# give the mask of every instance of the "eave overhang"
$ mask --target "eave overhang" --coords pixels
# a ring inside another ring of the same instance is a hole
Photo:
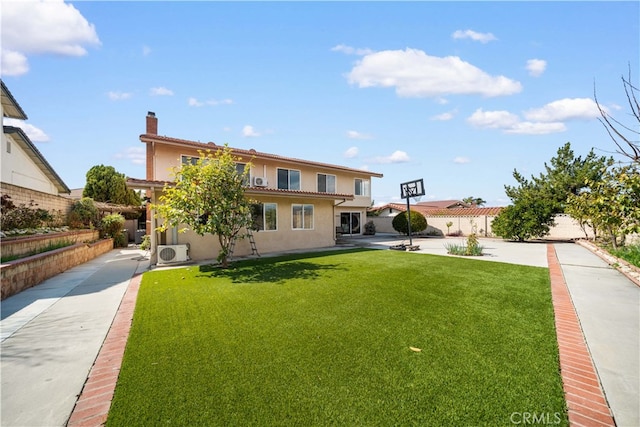
[[[71,191],[36,147],[30,140],[21,128],[10,126],[3,126],[3,130],[6,135],[10,135],[15,142],[22,148],[29,157],[38,167],[51,181],[55,186],[59,193],[64,193],[69,194]]]

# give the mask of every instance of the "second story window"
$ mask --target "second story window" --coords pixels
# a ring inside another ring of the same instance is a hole
[[[245,169],[247,165],[243,163],[236,163],[236,171],[239,176],[243,176],[242,175],[245,171]],[[245,186],[249,186],[250,182],[250,177],[248,173],[243,179],[243,185]]]
[[[356,177],[355,182],[354,194],[358,196],[370,196],[370,194],[369,181],[357,178]]]
[[[317,177],[317,191],[324,193],[336,193],[336,175],[318,174]]]
[[[300,190],[300,171],[296,170],[284,169],[277,168],[277,173],[278,189],[291,190]]]

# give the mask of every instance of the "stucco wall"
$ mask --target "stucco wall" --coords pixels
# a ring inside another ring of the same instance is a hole
[[[491,224],[495,216],[453,216],[449,217],[441,216],[426,216],[429,227],[424,233],[435,231],[443,235],[460,231],[464,235],[468,235],[475,232],[482,236],[492,237],[493,233]],[[556,239],[575,239],[588,237],[593,239],[593,231],[587,228],[587,234],[582,230],[577,222],[568,215],[557,215],[554,221],[556,225],[552,227],[547,238]],[[370,217],[374,222],[377,232],[397,233],[392,226],[393,217]],[[446,223],[451,222],[454,224],[448,229]]]
[[[259,200],[263,203],[277,203],[277,230],[253,232],[257,249],[260,254],[265,254],[288,250],[308,249],[333,246],[335,242],[335,230],[333,221],[334,213],[333,200],[310,200],[306,198],[265,197]],[[189,244],[190,248],[189,257],[194,260],[204,260],[215,259],[218,254],[220,247],[216,236],[199,236],[191,231],[178,233],[168,230],[165,234],[164,239],[158,237],[158,242],[163,240],[167,244]],[[313,229],[292,229],[292,204],[312,204],[314,208]],[[237,240],[234,256],[241,256],[250,255],[252,251],[248,239]]]

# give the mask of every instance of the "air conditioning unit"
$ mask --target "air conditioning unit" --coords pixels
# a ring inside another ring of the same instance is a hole
[[[254,177],[253,180],[253,185],[257,187],[266,187],[268,184],[267,179],[263,177]]]
[[[158,253],[159,263],[164,263],[183,262],[189,260],[188,253],[188,245],[185,244],[181,245],[158,245]]]

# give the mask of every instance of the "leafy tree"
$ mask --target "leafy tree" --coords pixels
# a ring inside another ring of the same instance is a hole
[[[416,211],[412,211],[410,217],[411,215],[411,228],[412,234],[417,233],[423,231],[427,228],[428,224],[426,219],[422,213]],[[408,215],[406,211],[398,214],[393,218],[392,223],[393,228],[400,233],[407,234],[407,236],[409,232],[408,227]]]
[[[595,182],[599,180],[611,159],[596,156],[592,149],[584,159],[574,155],[568,142],[557,151],[556,157],[552,158],[550,164],[544,163],[546,173],[542,173],[537,177],[533,177],[529,180],[514,169],[513,176],[519,186],[505,186],[505,192],[513,203],[506,208],[494,219],[492,226],[494,233],[504,238],[520,241],[535,237],[542,237],[549,232],[550,227],[554,225],[554,215],[564,212],[569,195],[577,195],[591,181]]]
[[[141,202],[139,195],[134,190],[127,187],[125,175],[116,171],[113,166],[98,165],[93,167],[86,173],[86,183],[83,192],[83,197],[89,197],[96,201],[124,205],[140,206]]]
[[[579,194],[570,196],[568,200],[567,212],[582,224],[591,225],[596,232],[603,231],[607,234],[614,248],[624,243],[626,235],[632,233],[640,231],[640,173],[637,165],[610,167],[598,181],[589,181],[587,189]]]
[[[246,237],[240,233],[242,228],[251,228],[253,224],[251,205],[253,201],[245,197],[244,184],[248,180],[251,163],[247,163],[243,173],[238,173],[235,163],[243,159],[233,156],[231,149],[227,145],[213,153],[209,150],[201,152],[196,164],[186,164],[179,168],[174,168],[172,172],[175,178],[175,183],[165,185],[164,193],[159,199],[159,204],[153,206],[157,211],[159,217],[163,217],[166,221],[158,228],[163,231],[170,227],[186,225],[180,232],[190,229],[201,236],[208,234],[217,235],[220,247],[217,259],[223,268],[228,268],[231,243],[236,239]]]
[[[462,200],[463,202],[467,204],[479,206],[483,206],[487,202],[483,199],[478,197],[478,198],[471,196],[470,196],[463,199]]]

